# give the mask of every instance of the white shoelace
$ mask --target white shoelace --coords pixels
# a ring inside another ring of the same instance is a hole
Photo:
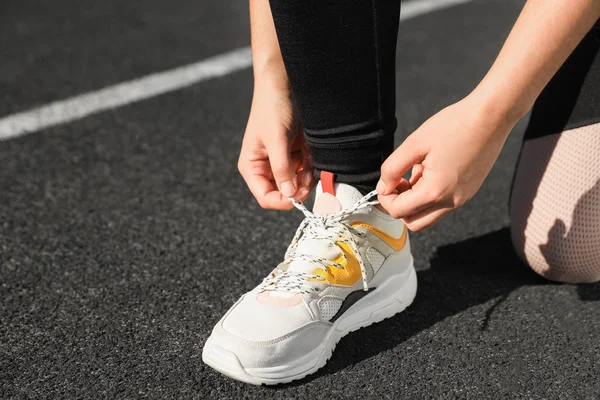
[[[311,239],[324,240],[330,242],[332,246],[337,246],[336,242],[346,243],[353,253],[360,266],[361,270],[364,290],[368,291],[367,275],[365,265],[359,250],[355,236],[363,237],[364,235],[342,221],[348,216],[360,209],[379,204],[378,200],[369,200],[377,195],[377,191],[372,191],[358,201],[351,207],[334,214],[324,215],[317,215],[308,210],[302,203],[290,199],[295,207],[302,211],[305,216],[286,252],[284,260],[269,277],[265,278],[261,286],[261,290],[280,291],[285,291],[303,294],[307,294],[311,291],[318,291],[317,287],[309,284],[310,280],[324,281],[323,276],[295,271],[287,271],[288,266],[295,260],[300,260],[317,265],[326,272],[328,267],[343,268],[343,266],[328,259],[311,254],[300,253],[296,251],[300,240]],[[346,258],[342,250],[340,253]]]

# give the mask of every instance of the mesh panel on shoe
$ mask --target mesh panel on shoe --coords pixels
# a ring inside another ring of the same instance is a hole
[[[385,256],[378,251],[378,250],[373,247],[371,247],[367,249],[366,254],[367,259],[371,265],[375,273],[376,272],[377,272],[385,260]]]
[[[512,235],[518,252],[536,272],[552,280],[568,282],[590,282],[600,280],[600,123],[530,140],[524,143],[514,184],[511,205]]]
[[[327,321],[331,319],[337,313],[341,306],[343,301],[341,299],[333,297],[323,297],[318,301],[318,305],[321,316],[322,319]]]

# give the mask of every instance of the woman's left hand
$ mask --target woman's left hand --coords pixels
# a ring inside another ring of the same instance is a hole
[[[507,117],[485,105],[472,95],[444,109],[432,117],[407,138],[383,164],[381,170],[381,179],[377,187],[381,206],[396,218],[402,219],[410,230],[417,231],[430,226],[474,196],[489,173],[499,154],[509,133],[518,119]],[[412,168],[412,175],[408,181],[402,177]]]

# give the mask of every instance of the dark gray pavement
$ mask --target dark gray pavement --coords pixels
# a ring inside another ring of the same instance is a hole
[[[247,2],[211,0],[172,0],[163,2],[154,0],[100,1],[61,0],[55,1],[7,0],[0,3],[0,116],[73,95],[97,89],[112,84],[193,62],[240,47],[248,45],[249,20]]]
[[[280,259],[302,216],[299,212],[263,211],[251,197],[236,170],[236,160],[251,100],[252,72],[247,70],[69,124],[0,143],[0,398],[195,398],[202,399],[287,398],[327,399],[348,398],[597,399],[600,395],[600,285],[556,285],[539,278],[517,260],[511,249],[508,231],[508,192],[520,144],[522,125],[511,136],[495,168],[474,200],[432,228],[411,237],[421,286],[415,303],[403,314],[343,338],[328,365],[315,375],[294,384],[272,388],[247,386],[224,377],[201,364],[201,349],[214,324],[239,296],[256,285]],[[248,44],[246,3],[178,0],[163,3],[152,0],[99,2],[60,0],[51,3],[9,0],[0,6],[0,116],[203,58]],[[401,26],[398,50],[398,141],[407,135],[434,112],[467,94],[490,66],[523,2],[515,0],[482,0],[408,20]]]

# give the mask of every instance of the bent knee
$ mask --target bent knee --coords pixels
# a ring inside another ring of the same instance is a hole
[[[513,224],[511,231],[515,250],[533,271],[549,280],[568,283],[590,283],[600,281],[600,246],[591,242],[589,238],[570,237],[566,234],[563,222],[559,220],[545,235],[533,232],[524,232],[518,229],[518,224]]]
[[[535,272],[551,280],[573,283],[594,282],[600,280],[600,167],[597,162],[600,151],[600,123],[524,141],[514,181],[511,199],[511,227],[513,242],[518,254]]]

